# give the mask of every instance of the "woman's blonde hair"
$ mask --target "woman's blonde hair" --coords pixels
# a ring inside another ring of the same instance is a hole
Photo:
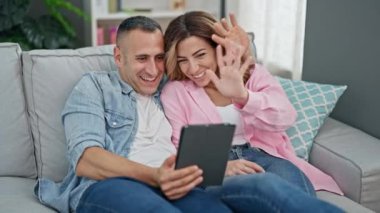
[[[208,43],[215,49],[217,45],[211,38],[212,34],[216,34],[213,26],[216,20],[211,14],[201,11],[192,11],[179,16],[170,22],[165,32],[164,39],[166,56],[165,60],[166,68],[167,75],[170,80],[184,80],[188,79],[181,71],[178,65],[177,60],[177,46],[180,42],[189,37],[194,36],[204,39]],[[248,69],[244,76],[244,84],[248,79],[250,74]]]

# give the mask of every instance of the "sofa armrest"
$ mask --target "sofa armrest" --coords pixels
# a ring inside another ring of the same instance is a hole
[[[310,155],[310,163],[333,177],[347,197],[377,212],[380,211],[380,161],[378,156],[380,155],[380,139],[375,138],[359,130],[331,118],[327,118],[323,126],[315,139]]]

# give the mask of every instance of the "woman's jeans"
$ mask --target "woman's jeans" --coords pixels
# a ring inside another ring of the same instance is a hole
[[[315,196],[316,194],[314,189],[310,181],[304,173],[290,161],[273,156],[257,148],[251,147],[249,143],[242,145],[234,145],[230,150],[229,156],[229,160],[244,159],[249,161],[254,162],[261,166],[267,173],[272,173],[277,175],[286,181],[299,188],[303,191],[310,195]]]
[[[184,197],[173,201],[166,199],[163,193],[157,188],[151,187],[139,181],[128,178],[110,178],[96,183],[90,186],[83,194],[76,209],[76,212],[81,213],[86,212],[90,213],[103,212],[137,212],[141,213],[150,212],[161,212],[165,213],[180,212],[195,212],[193,213],[203,212],[206,210],[210,212],[232,212],[220,199],[205,192],[204,189],[196,188],[192,190]]]
[[[278,176],[269,172],[265,173],[258,173],[254,174],[233,176],[225,178],[222,186],[211,186],[206,188],[206,191],[221,199],[234,212],[285,212],[293,212],[291,213],[306,212],[311,213],[318,212],[341,213],[343,211],[335,206],[308,194]]]
[[[159,189],[151,187],[141,182],[128,178],[113,178],[98,182],[89,187],[82,196],[76,210],[78,213],[87,212],[95,213],[98,212],[137,212],[141,213],[150,212],[211,212],[243,212],[327,212],[331,213],[338,212],[344,212],[336,207],[307,194],[298,188],[292,185],[278,176],[270,173],[259,173],[261,174],[241,175],[225,178],[223,186],[212,186],[205,189],[197,188],[191,191],[184,197],[180,199],[172,201],[166,199]]]

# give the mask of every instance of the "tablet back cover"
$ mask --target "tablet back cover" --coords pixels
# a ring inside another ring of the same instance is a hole
[[[234,135],[235,125],[231,124],[210,124],[208,125],[189,125],[182,128],[179,147],[176,162],[176,169],[192,165],[196,165],[203,170],[203,181],[200,186],[221,185],[223,181],[227,162],[228,160],[228,155]]]

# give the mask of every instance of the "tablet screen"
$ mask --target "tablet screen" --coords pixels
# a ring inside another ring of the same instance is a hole
[[[182,128],[176,162],[176,169],[183,168],[192,165],[196,165],[203,170],[203,181],[200,186],[221,185],[223,181],[228,158],[228,153],[231,147],[235,129],[235,125],[231,124],[223,123],[221,124],[195,125],[189,125]]]

